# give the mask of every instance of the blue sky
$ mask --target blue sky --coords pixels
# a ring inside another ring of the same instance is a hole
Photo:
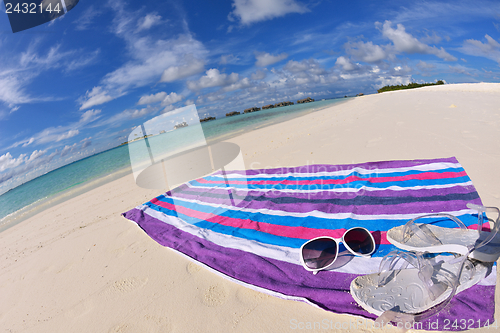
[[[201,117],[223,115],[228,112],[288,100],[294,101],[309,96],[317,99],[374,92],[383,85],[444,80],[448,83],[477,82],[500,82],[500,3],[496,1],[333,1],[320,0],[118,1],[82,0],[75,8],[57,20],[16,34],[12,33],[5,12],[0,18],[0,193],[60,166],[118,145],[126,140],[134,127],[158,115],[194,103]]]

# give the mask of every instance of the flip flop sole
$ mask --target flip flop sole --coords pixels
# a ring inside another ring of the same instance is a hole
[[[391,310],[411,314],[419,313],[429,309],[438,304],[446,300],[452,291],[449,287],[442,294],[432,301],[427,290],[424,285],[424,282],[419,279],[417,269],[406,269],[402,270],[395,270],[396,277],[385,285],[378,287],[379,273],[366,275],[357,277],[351,282],[350,289],[351,294],[358,304],[367,311],[378,316],[382,315],[386,311]],[[491,264],[484,264],[477,261],[472,278],[470,270],[462,273],[461,282],[457,289],[457,293],[469,288],[483,279],[489,273]],[[460,263],[453,264],[443,263],[440,269],[456,273],[459,268]],[[437,271],[435,278],[439,281],[439,271]]]

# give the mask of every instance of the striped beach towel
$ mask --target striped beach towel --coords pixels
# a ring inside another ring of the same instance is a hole
[[[126,218],[135,222],[154,240],[185,255],[221,275],[245,286],[283,298],[304,301],[328,311],[370,318],[377,317],[362,309],[353,299],[349,292],[350,283],[357,276],[377,272],[382,257],[396,248],[387,241],[386,234],[390,228],[401,225],[416,216],[436,212],[445,212],[457,216],[470,228],[477,227],[477,214],[466,207],[467,203],[481,204],[480,198],[468,175],[455,158],[429,160],[391,161],[344,165],[309,165],[298,167],[237,171],[220,171],[205,177],[188,182],[123,214]],[[341,237],[347,229],[360,225],[371,231],[377,243],[376,251],[372,258],[344,256],[338,259],[340,267],[314,275],[303,268],[299,260],[299,247],[308,240],[320,236]],[[474,322],[475,327],[493,323],[496,270],[495,265],[492,273],[477,285],[456,295],[446,310],[422,323],[424,329],[461,329],[460,325],[451,328],[450,323],[463,319]]]

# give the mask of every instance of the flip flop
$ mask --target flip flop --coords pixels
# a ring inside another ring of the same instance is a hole
[[[476,284],[491,272],[492,263],[483,263],[475,260],[471,260],[466,256],[451,257],[447,256],[439,256],[432,258],[426,258],[423,253],[415,252],[392,251],[381,260],[379,273],[366,275],[357,277],[351,282],[350,289],[351,294],[358,304],[367,311],[378,316],[386,321],[401,322],[405,324],[420,321],[436,314],[447,305],[454,295]],[[398,268],[398,264],[403,264]]]
[[[458,253],[464,255],[468,252],[470,258],[479,260],[485,262],[495,262],[500,256],[500,234],[497,232],[500,227],[500,210],[495,207],[488,207],[472,204],[467,204],[467,208],[478,210],[478,230],[467,229],[463,222],[453,215],[442,213],[438,213],[425,215],[412,219],[404,225],[390,229],[387,233],[387,238],[389,242],[401,249],[409,251],[415,251],[435,253],[447,252]],[[415,220],[432,217],[441,217],[449,218],[457,223],[459,229],[448,228],[432,225],[438,221],[428,223],[415,223]],[[496,212],[498,216],[491,232],[482,231],[482,226],[485,212]]]

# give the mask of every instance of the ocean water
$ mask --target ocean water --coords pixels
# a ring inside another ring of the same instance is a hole
[[[5,193],[0,196],[0,232],[46,209],[114,180],[124,176],[132,172],[128,145],[123,145],[97,154],[72,163],[57,169],[23,184]],[[304,104],[299,104],[229,117],[224,117],[219,119],[201,123],[207,143],[224,140],[244,133],[253,130],[292,119],[349,100],[345,98],[340,98]]]

